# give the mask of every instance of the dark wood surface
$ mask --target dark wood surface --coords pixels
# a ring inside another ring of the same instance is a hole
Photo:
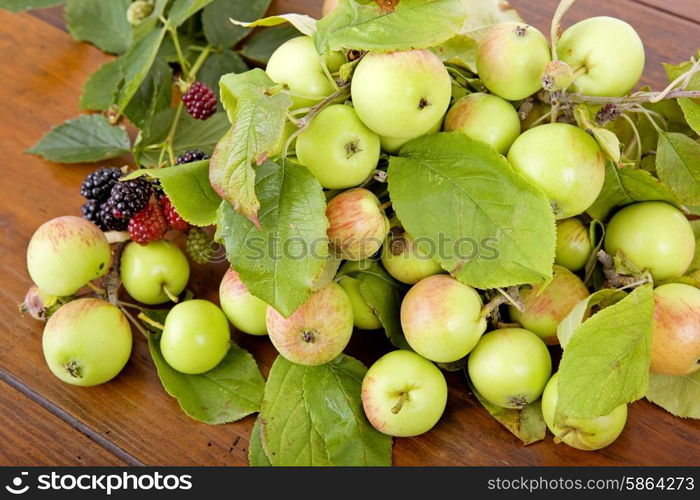
[[[77,102],[85,78],[109,57],[87,44],[74,42],[64,31],[60,8],[37,13],[15,15],[0,10],[0,78],[4,85],[3,119],[0,123],[0,149],[3,153],[3,179],[0,185],[0,322],[3,337],[0,348],[0,403],[3,409],[0,424],[0,464],[174,464],[246,465],[247,444],[253,416],[229,425],[209,426],[192,421],[180,411],[176,402],[163,391],[142,338],[137,338],[131,361],[114,381],[95,388],[77,388],[61,383],[51,375],[44,362],[41,347],[42,324],[17,314],[17,307],[30,283],[25,264],[25,247],[35,228],[47,219],[64,214],[79,214],[81,199],[77,189],[83,177],[95,167],[86,165],[55,165],[21,154],[52,126],[78,114]],[[547,440],[525,448],[483,410],[467,390],[464,378],[458,374],[449,374],[450,392],[447,411],[437,427],[425,436],[395,440],[394,461],[396,465],[552,465],[697,464],[700,453],[700,422],[678,419],[643,400],[631,405],[627,429],[613,445],[599,452],[582,452]],[[665,83],[661,62],[686,60],[700,42],[700,4],[695,0],[621,0],[613,1],[579,0],[564,24],[593,15],[614,15],[633,23],[645,40],[649,57],[644,82],[659,87]],[[358,332],[347,351],[369,365],[389,347],[381,333]],[[194,266],[192,287],[199,296],[217,301],[218,282],[225,267]],[[556,0],[512,0],[524,18],[545,32]],[[266,374],[276,354],[267,340],[235,333],[235,341],[253,353]],[[277,0],[271,10],[276,13],[292,11],[319,14],[320,0]],[[128,157],[109,162],[116,165],[130,162]]]

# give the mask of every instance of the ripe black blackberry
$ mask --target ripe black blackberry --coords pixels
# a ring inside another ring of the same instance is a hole
[[[112,205],[112,213],[116,218],[129,220],[137,213],[144,209],[147,205],[153,191],[152,184],[146,179],[140,178],[130,180],[116,183],[113,187],[109,199],[106,201]]]
[[[90,199],[81,207],[82,217],[98,226],[101,230],[105,230],[105,228],[100,217],[100,203],[96,200]]]
[[[123,174],[120,168],[116,167],[102,167],[86,176],[81,186],[80,194],[88,200],[94,200],[101,202],[105,200],[110,196],[111,190],[114,185]]]
[[[215,94],[207,85],[201,82],[194,82],[182,97],[182,100],[189,114],[194,118],[200,120],[205,120],[212,116],[216,111],[217,101]]]
[[[186,152],[176,158],[175,165],[179,165],[209,159],[209,156],[204,152],[198,149],[194,149]]]
[[[113,215],[114,206],[109,199],[100,207],[99,215],[103,230],[108,231],[108,230],[117,231],[125,231],[127,230],[130,218],[118,218]]]

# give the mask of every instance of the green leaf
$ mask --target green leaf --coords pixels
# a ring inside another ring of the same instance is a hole
[[[328,224],[325,214],[325,199],[321,186],[312,174],[305,168],[288,161],[280,165],[268,160],[258,168],[255,184],[255,190],[261,205],[259,230],[245,217],[235,212],[227,201],[221,204],[217,226],[217,238],[225,245],[228,258],[250,292],[271,305],[284,316],[288,316],[307,300],[326,268],[328,252],[326,232]]]
[[[170,367],[161,354],[159,342],[152,337],[149,341],[149,350],[161,381],[167,393],[176,399],[185,413],[195,420],[209,424],[222,424],[232,422],[259,411],[265,387],[265,381],[253,357],[245,350],[232,343],[228,352],[220,364],[211,370],[200,375],[189,375],[181,373]]]
[[[696,245],[695,256],[688,269],[687,272],[691,272],[700,269],[700,220],[689,221],[693,229],[696,241]]]
[[[471,391],[482,405],[489,413],[492,417],[500,423],[515,436],[522,441],[525,446],[544,439],[546,434],[547,427],[542,414],[540,399],[518,410],[500,407],[492,404],[481,395],[469,380],[469,386]]]
[[[122,58],[122,78],[123,84],[119,91],[117,102],[118,107],[120,111],[124,110],[137,91],[148,74],[154,62],[165,33],[165,29],[161,28],[152,31],[136,42]]]
[[[651,350],[652,323],[654,304],[652,287],[646,285],[638,288],[617,303],[602,310],[583,323],[569,341],[563,354],[559,370],[559,396],[556,413],[561,417],[580,418],[592,418],[608,414],[620,404],[632,402],[644,396],[647,389]]]
[[[657,150],[656,164],[657,174],[678,196],[684,204],[693,205],[700,205],[700,144],[684,134],[660,132]]]
[[[167,168],[138,170],[126,177],[129,179],[144,175],[160,180],[160,184],[172,203],[179,215],[191,224],[198,226],[207,226],[216,222],[219,206],[222,201],[210,186],[208,178],[208,160],[176,165]]]
[[[407,231],[415,238],[419,249],[436,260],[451,274],[464,283],[480,288],[508,287],[515,284],[536,282],[551,276],[555,245],[555,224],[550,205],[545,196],[513,170],[505,159],[489,146],[458,133],[441,133],[423,137],[410,142],[401,149],[399,157],[390,157],[389,188],[394,208]]]
[[[175,27],[179,27],[189,18],[212,2],[212,0],[175,0],[168,14],[168,23]]]
[[[268,17],[252,22],[245,22],[234,19],[229,20],[235,25],[246,28],[261,27],[267,27],[276,26],[289,23],[293,26],[300,32],[305,35],[313,35],[316,30],[317,20],[307,15],[297,14],[283,14],[285,15],[280,15]]]
[[[208,154],[212,153],[215,145],[230,127],[225,113],[221,112],[215,114],[207,120],[196,120],[183,111],[180,116],[172,142],[173,152],[177,156],[191,149],[199,149]],[[139,143],[138,152],[138,161],[145,166],[158,166],[159,149],[145,149],[150,145],[157,145],[165,139],[173,118],[173,110],[169,108],[158,113],[151,124],[149,134]]]
[[[132,0],[112,0],[106,1],[84,0],[68,0],[65,10],[65,15],[69,32],[75,39],[92,43],[104,51],[117,54],[122,54],[128,49],[132,41],[132,31],[131,26],[127,20],[126,13]]]
[[[172,92],[173,72],[169,65],[161,59],[156,59],[150,70],[124,111],[124,113],[134,125],[140,129],[147,128],[153,116],[164,109],[170,107],[172,99]]]
[[[230,73],[242,73],[248,71],[248,67],[238,54],[231,50],[226,49],[218,53],[211,54],[206,60],[200,69],[197,75],[198,79],[207,84],[214,92],[216,96],[220,94],[219,82],[221,76]],[[223,109],[222,103],[218,102],[216,107]]]
[[[281,26],[273,27],[262,30],[252,35],[245,43],[240,52],[242,56],[250,60],[259,64],[266,64],[274,51],[281,45],[288,40],[299,36],[298,30],[292,26],[283,25]]]
[[[204,8],[202,15],[202,22],[206,39],[213,47],[226,48],[233,47],[249,33],[248,29],[233,24],[229,19],[232,18],[243,21],[253,21],[262,16],[270,5],[271,0],[249,0],[245,1],[215,0]]]
[[[251,431],[251,436],[249,440],[248,453],[249,465],[252,467],[269,467],[272,465],[262,446],[260,418],[257,418]]]
[[[467,11],[462,0],[404,0],[397,2],[394,10],[386,11],[376,3],[365,5],[359,4],[354,0],[341,0],[335,9],[317,23],[317,30],[314,36],[318,51],[322,54],[343,49],[372,50],[386,51],[425,48],[437,45],[458,34],[467,17]]]
[[[647,390],[646,397],[648,400],[660,406],[676,416],[684,418],[700,419],[700,371],[695,371],[694,373],[682,376],[675,376],[661,375],[653,373],[649,373],[649,386]]]
[[[561,346],[565,349],[569,341],[576,331],[591,314],[593,308],[596,307],[602,309],[618,302],[628,295],[626,292],[615,289],[601,289],[592,294],[574,307],[570,312],[559,324],[557,328],[557,336]]]
[[[104,64],[88,78],[83,87],[83,93],[81,96],[79,106],[81,110],[97,110],[102,111],[108,109],[114,102],[121,80],[121,59],[116,59]]]
[[[478,44],[477,40],[465,35],[459,34],[436,46],[431,48],[431,51],[437,55],[443,62],[463,67],[473,73],[477,73],[476,64],[476,55]]]
[[[480,41],[485,33],[492,26],[504,22],[510,21],[521,22],[522,19],[514,8],[502,0],[481,0],[468,3],[468,14],[465,21],[460,30],[461,34],[467,35],[477,41]]]
[[[126,130],[117,126],[112,126],[104,116],[98,115],[83,115],[75,119],[67,121],[55,127],[45,135],[37,144],[26,152],[38,155],[49,161],[63,163],[74,163],[93,162],[118,157],[130,151],[129,139]]]
[[[16,13],[24,10],[41,9],[64,4],[67,0],[0,0],[0,8],[9,10]]]
[[[698,134],[700,134],[700,99],[681,98],[683,99],[676,99],[680,107],[689,126]],[[687,72],[692,67],[692,62],[689,61],[678,65],[663,64],[669,79],[669,83],[673,81],[681,75]],[[686,86],[684,90],[700,90],[700,74],[695,73]]]
[[[280,87],[276,84],[260,69],[255,69],[246,73],[225,75],[220,79],[221,101],[232,125],[230,130],[217,145],[212,155],[210,166],[210,181],[215,191],[225,200],[232,204],[235,210],[250,219],[254,224],[258,225],[258,211],[260,203],[256,196],[254,187],[255,173],[252,164],[259,165],[282,147],[287,110],[292,106],[292,99],[285,93],[279,92]]]
[[[374,429],[365,418],[360,395],[362,382],[366,369],[360,362],[346,355],[341,355],[332,362],[319,366],[306,366],[296,365],[278,356],[270,371],[260,415],[263,445],[274,466],[391,466],[392,438]]]
[[[605,220],[610,213],[615,207],[624,206],[632,203],[644,201],[665,201],[680,208],[680,202],[675,194],[661,181],[645,170],[629,167],[617,167],[610,162],[606,162],[606,173],[603,187],[597,199],[587,212],[593,219]]]

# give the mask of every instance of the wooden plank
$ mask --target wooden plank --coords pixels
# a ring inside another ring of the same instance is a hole
[[[1,327],[5,341],[0,349],[0,369],[105,439],[137,460],[147,464],[245,464],[248,438],[253,417],[225,426],[209,426],[193,422],[180,411],[175,401],[163,392],[142,339],[137,337],[133,357],[118,379],[99,387],[87,389],[68,386],[55,379],[46,368],[41,351],[41,324],[17,315],[15,307],[30,284],[23,259],[27,241],[36,227],[49,218],[68,213],[78,214],[81,201],[77,189],[84,175],[95,167],[53,165],[23,154],[50,126],[77,115],[76,105],[83,80],[107,58],[89,45],[72,43],[68,35],[26,14],[18,16],[2,12],[0,16],[0,58],[11,63],[0,66],[0,75],[6,83],[5,94],[14,97],[5,101],[4,120],[0,125],[0,144],[4,153],[4,179],[0,186],[0,263],[4,272],[0,279],[0,313],[5,320]],[[417,438],[396,440],[394,460],[397,465],[480,465],[484,464],[550,465],[695,464],[700,453],[700,422],[677,419],[644,401],[632,405],[629,424],[620,439],[610,447],[598,453],[584,453],[548,440],[525,448],[487,414],[469,394],[462,374],[449,374],[450,395],[447,414],[433,431]],[[348,352],[369,365],[389,348],[381,333],[360,332],[355,335]],[[216,288],[225,266],[195,266],[191,285],[199,297],[216,300]],[[252,352],[266,373],[276,354],[267,339],[236,334],[235,341]],[[320,3],[313,0],[274,2],[273,11],[319,12]],[[520,0],[527,4],[525,17],[541,27],[553,9]],[[652,44],[650,50],[674,37],[654,37],[651,31],[642,34]],[[677,49],[689,51],[692,39],[676,39]],[[650,15],[651,9],[637,6],[636,15]],[[21,421],[7,422],[10,428],[24,425]],[[596,15],[604,8],[596,4]]]
[[[635,0],[639,3],[644,4],[685,19],[698,23],[700,23],[700,3],[696,0]]]
[[[92,466],[125,465],[123,461],[89,438],[6,383],[0,381],[0,407],[4,409],[0,414],[0,465],[24,465],[28,466],[53,465],[88,465]]]

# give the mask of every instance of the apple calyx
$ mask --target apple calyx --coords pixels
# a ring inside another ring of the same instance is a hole
[[[72,360],[64,364],[64,368],[69,375],[74,378],[78,379],[82,379],[82,367],[76,360]]]
[[[576,78],[576,74],[569,64],[559,60],[555,61],[552,61],[546,65],[542,78],[542,83],[544,90],[551,92],[560,91],[564,90],[571,86]]]
[[[426,98],[422,97],[421,98],[419,102],[418,109],[421,110],[425,109],[427,107],[432,105]]]
[[[346,157],[346,159],[349,159],[356,154],[362,152],[362,150],[359,146],[359,140],[353,140],[345,145]]]
[[[392,414],[398,414],[404,405],[409,399],[409,393],[405,391],[401,391],[398,395],[398,400],[396,404],[391,410]]]
[[[528,403],[527,399],[525,395],[514,395],[509,398],[509,402],[512,407],[519,409],[521,409],[527,405]]]
[[[529,26],[527,25],[517,25],[513,30],[517,37],[523,37],[527,35],[528,30]]]
[[[389,247],[392,255],[397,256],[401,255],[405,251],[406,247],[405,229],[401,226],[394,226],[390,228],[389,237]]]
[[[314,343],[316,339],[317,332],[314,330],[303,330],[301,334],[302,340],[307,343]]]

